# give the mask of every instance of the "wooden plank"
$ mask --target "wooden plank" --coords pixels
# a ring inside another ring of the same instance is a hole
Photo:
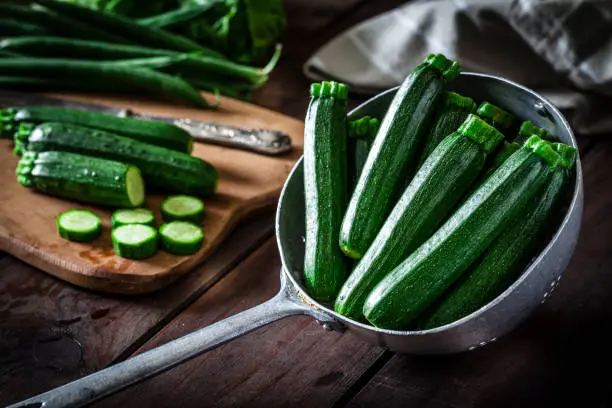
[[[111,296],[84,290],[53,278],[8,255],[0,255],[0,405],[20,400],[26,397],[63,384],[104,367],[132,352],[256,248],[273,234],[273,214],[269,211],[243,223],[211,257],[199,267],[163,291],[143,296]]]
[[[310,317],[301,316],[286,319],[261,329],[181,365],[167,372],[96,404],[97,407],[132,406],[180,406],[189,407],[272,406],[330,407],[346,390],[382,354],[382,349],[363,342],[350,333],[327,332]],[[276,293],[279,287],[279,273],[280,263],[275,241],[271,239],[262,247],[168,325],[138,352],[144,351],[265,301]]]
[[[514,332],[483,349],[451,356],[423,357],[396,355],[385,366],[347,406],[352,407],[384,406],[389,407],[419,406],[423,408],[454,407],[477,407],[604,406],[610,403],[608,388],[612,358],[608,351],[612,338],[612,273],[612,253],[609,248],[612,234],[612,218],[608,215],[612,204],[612,161],[612,142],[597,144],[583,159],[586,192],[583,224],[577,248],[558,288],[547,303]]]

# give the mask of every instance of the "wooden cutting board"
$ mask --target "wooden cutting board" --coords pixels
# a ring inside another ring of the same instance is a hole
[[[193,154],[212,163],[219,171],[218,194],[203,199],[208,211],[203,225],[205,239],[202,249],[192,256],[175,256],[160,250],[151,258],[139,261],[123,259],[114,254],[110,238],[110,216],[112,209],[85,205],[41,194],[17,184],[15,173],[18,158],[12,154],[12,142],[0,140],[0,249],[5,251],[50,274],[79,286],[99,291],[129,294],[145,293],[163,288],[204,260],[223,240],[240,219],[257,210],[275,205],[284,182],[293,165],[302,153],[303,129],[302,122],[250,104],[224,98],[218,111],[206,111],[135,99],[52,94],[51,96],[78,101],[131,109],[136,112],[173,117],[181,117],[255,128],[268,128],[284,131],[291,137],[294,148],[290,153],[273,157],[225,147],[196,143]],[[72,208],[89,208],[102,216],[103,234],[93,242],[85,244],[70,242],[58,237],[55,220],[57,215]],[[155,211],[159,222],[159,207],[164,196],[149,194],[145,205]]]

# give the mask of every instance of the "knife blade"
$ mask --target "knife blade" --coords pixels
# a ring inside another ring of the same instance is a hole
[[[138,119],[165,122],[179,127],[191,134],[195,141],[245,150],[267,155],[277,155],[290,151],[292,147],[291,138],[285,133],[277,130],[245,128],[212,122],[201,121],[184,118],[175,118],[142,114],[134,112],[130,110],[62,99],[35,93],[31,93],[7,91],[0,91],[0,107],[20,107],[34,105],[42,105],[57,106],[76,109],[91,110],[123,117],[130,117]]]

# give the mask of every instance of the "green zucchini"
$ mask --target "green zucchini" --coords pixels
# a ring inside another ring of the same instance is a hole
[[[396,93],[382,121],[355,189],[349,203],[342,225],[340,236],[340,245],[343,252],[352,259],[360,259],[372,242],[404,186],[407,175],[414,161],[416,150],[427,130],[429,121],[434,111],[437,101],[448,81],[456,77],[460,70],[459,64],[448,59],[441,54],[432,54],[409,74]]]
[[[155,222],[155,217],[154,213],[150,209],[144,208],[135,208],[133,209],[121,209],[117,210],[112,214],[111,219],[111,226],[114,228],[124,225],[135,224],[141,224],[145,225],[154,226]]]
[[[477,115],[481,117],[486,122],[497,129],[506,136],[508,137],[513,130],[513,126],[516,122],[516,117],[509,112],[499,107],[488,102],[482,102],[477,109]]]
[[[364,116],[349,123],[348,140],[348,164],[349,180],[351,185],[350,192],[354,190],[366,160],[373,140],[380,126],[380,120],[368,116]]]
[[[51,106],[27,106],[29,107],[0,109],[0,125],[12,125],[16,128],[19,123],[27,123],[40,124],[44,122],[59,122],[69,124],[78,125],[110,132],[144,142],[182,152],[191,153],[193,146],[193,139],[189,133],[178,127],[168,123],[115,116],[99,112]]]
[[[133,166],[114,161],[77,154],[55,151],[46,152],[26,152],[19,162],[16,172],[19,183],[47,194],[79,201],[86,203],[98,204],[115,207],[136,207],[143,204],[145,196],[145,187],[139,169]]]
[[[128,224],[113,229],[111,233],[111,238],[114,251],[119,256],[128,259],[139,260],[148,258],[152,256],[156,253],[158,246],[158,234],[156,229],[148,225],[138,224]]]
[[[549,229],[550,221],[554,219],[555,211],[558,207],[570,180],[571,169],[574,165],[576,154],[574,149],[566,145],[555,148],[562,158],[561,165],[554,169],[550,178],[522,215],[501,233],[474,266],[470,268],[444,296],[419,319],[419,329],[429,329],[450,323],[470,314],[490,302],[506,289],[521,273],[542,245],[542,241]]]
[[[56,220],[59,235],[65,239],[76,242],[88,242],[93,240],[101,234],[102,230],[101,221],[99,216],[91,211],[85,210],[72,209],[59,215]]]
[[[501,146],[488,163],[487,162],[486,170],[479,179],[480,181],[474,184],[478,186],[492,174],[514,153],[521,148],[521,144],[514,142],[508,142],[504,140]]]
[[[167,222],[180,220],[181,221],[187,221],[196,224],[200,224],[204,217],[205,212],[204,203],[199,198],[185,195],[175,195],[165,198],[161,205],[161,211],[163,220]]]
[[[406,329],[428,307],[454,283],[461,275],[512,222],[547,180],[553,168],[559,165],[560,157],[548,143],[534,135],[534,143],[525,146],[515,153],[425,242],[379,282],[367,297],[363,311],[367,320],[375,326],[390,329]]]
[[[161,247],[167,252],[176,255],[189,255],[197,252],[201,248],[204,237],[201,227],[192,223],[185,221],[173,221],[161,226],[159,230],[161,241]]]
[[[536,135],[545,140],[553,142],[557,139],[552,135],[545,129],[540,127],[535,126],[532,122],[528,121],[524,121],[521,125],[518,133],[513,142],[523,145],[532,135]]]
[[[449,135],[441,141],[421,167],[391,212],[372,244],[344,284],[335,302],[335,311],[354,320],[363,320],[363,307],[365,300],[375,285],[379,282],[432,234],[479,175],[484,165],[487,154],[494,150],[499,142],[503,139],[503,135],[473,114],[469,114],[467,118],[455,133]]]
[[[187,154],[145,143],[104,131],[68,124],[47,122],[37,126],[32,130],[22,124],[19,130],[15,135],[15,149],[17,153],[21,151],[39,151],[57,150],[71,152],[114,160],[134,165],[139,168],[148,186],[181,193],[197,195],[205,195],[214,193],[217,184],[218,176],[216,169],[210,163]]]
[[[306,114],[304,134],[304,174],[305,206],[307,227],[305,241],[304,276],[309,295],[320,301],[332,301],[347,275],[347,263],[337,244],[338,236],[348,197],[347,170],[347,115],[346,108],[348,89],[346,85],[334,82],[312,83],[311,90],[311,100]]]
[[[428,133],[425,137],[423,144],[423,148],[420,154],[415,171],[419,168],[442,140],[447,136],[456,131],[470,114],[476,112],[476,103],[470,98],[454,92],[445,92],[441,99]]]

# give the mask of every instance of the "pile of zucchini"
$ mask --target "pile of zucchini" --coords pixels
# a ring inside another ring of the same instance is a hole
[[[159,230],[161,246],[172,254],[185,255],[198,251],[204,238],[199,224],[203,221],[204,205],[198,197],[215,193],[218,180],[217,169],[209,163],[190,154],[193,147],[192,135],[177,127],[166,123],[118,117],[96,112],[46,106],[0,109],[0,135],[5,137],[13,133],[15,143],[14,152],[21,157],[16,170],[18,182],[24,186],[47,194],[80,202],[118,208],[112,218],[114,248],[118,255],[132,259],[142,259],[152,256],[158,248],[158,233],[154,226],[154,216],[151,210],[142,208],[148,188],[177,193],[163,201],[161,211],[163,220],[167,222]],[[90,241],[100,236],[101,224],[99,217],[90,211],[74,210],[57,217],[59,235],[72,241],[85,242]]]
[[[248,100],[254,91],[263,85],[280,57],[280,46],[265,67],[256,67],[235,62],[215,50],[203,46],[187,38],[147,23],[97,11],[66,2],[51,0],[36,0],[29,4],[0,3],[0,87],[18,89],[145,93],[180,101],[196,107],[213,108],[217,103],[209,104],[197,90],[201,89],[236,98]]]
[[[307,223],[305,244],[304,281],[309,294],[318,301],[333,304],[335,311],[351,319],[387,329],[429,329],[453,322],[481,308],[503,292],[522,272],[548,239],[559,219],[576,160],[576,150],[560,142],[548,132],[487,101],[476,102],[467,96],[448,91],[447,86],[459,73],[460,65],[440,54],[430,56],[410,73],[398,90],[381,121],[366,116],[350,123],[346,111],[347,87],[343,84],[328,82],[313,84],[305,124],[304,167],[305,206]]]

